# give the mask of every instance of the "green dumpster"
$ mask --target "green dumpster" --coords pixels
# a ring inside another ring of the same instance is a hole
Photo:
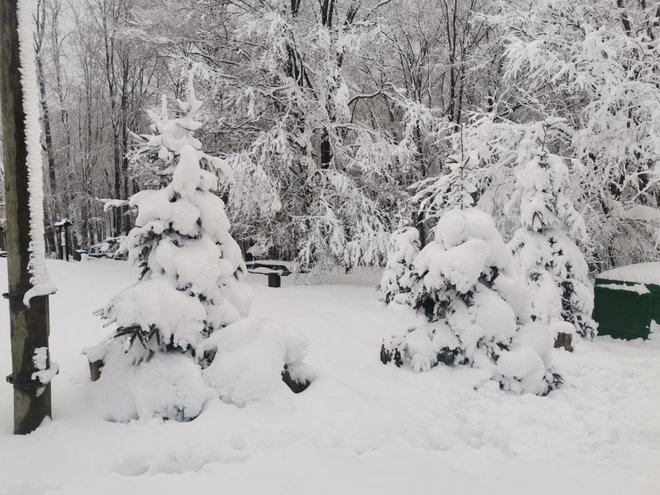
[[[624,339],[648,338],[656,322],[660,325],[660,262],[653,262],[631,265],[617,268],[597,276],[594,290],[595,296],[593,317],[599,324],[598,333]]]

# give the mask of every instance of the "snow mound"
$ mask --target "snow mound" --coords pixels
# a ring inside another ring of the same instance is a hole
[[[501,383],[501,387],[506,390],[518,393],[533,393],[541,395],[547,392],[547,387],[543,381],[546,374],[545,364],[538,354],[531,347],[523,347],[515,350],[505,352],[500,355],[497,364],[497,373],[502,376]]]
[[[561,321],[551,325],[547,325],[536,322],[529,323],[519,328],[517,333],[513,339],[511,349],[502,353],[497,362],[497,366],[494,371],[500,378],[501,388],[517,393],[530,393],[538,395],[544,395],[552,388],[561,383],[561,378],[551,370],[555,336],[558,331],[575,334],[575,328],[569,323]]]
[[[304,362],[308,346],[307,339],[300,334],[274,321],[255,318],[246,318],[227,327],[204,342],[202,347],[205,352],[216,352],[214,360],[203,372],[204,378],[218,393],[223,400],[241,407],[269,395],[286,389],[281,376],[285,368],[295,383],[310,382],[313,377],[311,371]]]
[[[384,342],[381,351],[381,360],[385,362],[394,361],[397,366],[407,365],[416,373],[428,371],[439,363],[453,364],[456,350],[459,348],[460,342],[456,336],[452,333],[450,328],[445,321],[438,321],[433,323],[409,330],[406,335],[392,337],[388,342]]]
[[[124,352],[122,346],[117,344],[108,349],[100,378],[91,391],[97,408],[104,418],[111,421],[126,422],[136,419],[146,419],[157,418],[187,421],[194,419],[200,414],[207,400],[214,396],[214,392],[203,380],[200,369],[189,356],[181,353],[154,353],[151,358],[135,364],[131,352]]]
[[[93,390],[95,401],[101,414],[108,420],[125,422],[135,419],[157,418],[187,421],[197,418],[209,400],[218,398],[241,407],[267,398],[278,393],[305,390],[315,375],[305,362],[309,342],[299,332],[273,321],[255,318],[245,318],[216,332],[209,338],[183,352],[150,352],[145,359],[144,350],[136,346],[127,346],[120,340],[111,336],[106,342],[85,351],[90,361],[103,360],[101,376]],[[285,384],[284,378],[285,372],[290,383]]]

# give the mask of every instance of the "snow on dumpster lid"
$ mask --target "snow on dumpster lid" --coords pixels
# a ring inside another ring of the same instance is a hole
[[[660,285],[660,262],[648,262],[619,267],[600,274],[597,278],[601,279],[622,281],[635,283]]]

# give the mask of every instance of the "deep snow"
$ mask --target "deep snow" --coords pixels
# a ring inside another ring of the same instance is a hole
[[[544,398],[504,393],[478,369],[438,367],[423,375],[379,363],[380,341],[419,322],[406,308],[386,309],[378,302],[374,287],[380,275],[363,272],[353,277],[334,276],[330,285],[293,286],[289,276],[281,289],[267,289],[265,276],[252,275],[249,281],[257,292],[252,314],[272,318],[300,329],[310,340],[308,361],[319,377],[303,395],[282,395],[241,408],[215,400],[198,419],[190,423],[147,421],[125,424],[102,421],[81,349],[97,343],[108,331],[92,313],[135,277],[133,269],[125,262],[93,260],[81,263],[49,262],[49,270],[60,289],[51,299],[51,352],[61,371],[53,382],[54,420],[27,437],[12,436],[11,386],[0,386],[0,494],[179,494],[186,493],[386,494],[449,493],[472,494],[596,494],[658,495],[660,486],[660,340],[627,342],[599,336],[594,343],[581,342],[573,355],[557,350],[553,362],[566,381],[564,387]],[[0,374],[10,373],[9,330],[6,302],[0,305]],[[6,260],[0,258],[0,288],[6,287]]]

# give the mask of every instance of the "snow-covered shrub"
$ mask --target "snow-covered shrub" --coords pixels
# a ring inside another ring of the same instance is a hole
[[[208,397],[215,395],[224,397],[227,380],[231,382],[232,376],[225,377],[221,388],[208,383],[202,369],[213,364],[217,352],[208,345],[210,336],[217,342],[224,342],[219,333],[235,334],[238,330],[227,327],[248,316],[253,291],[243,281],[246,270],[239,247],[230,234],[224,203],[215,193],[218,188],[218,176],[227,181],[231,172],[222,159],[206,155],[192,133],[202,125],[195,119],[202,103],[196,99],[191,81],[186,102],[179,102],[180,115],[173,119],[163,118],[157,125],[158,135],[148,137],[149,145],[159,147],[158,157],[171,163],[171,181],[159,189],[140,191],[129,202],[138,211],[135,226],[124,241],[130,258],[141,270],[138,282],[119,293],[99,313],[103,319],[117,327],[112,336],[99,346],[87,352],[90,362],[103,361],[102,382],[113,382],[113,376],[121,376],[133,400],[136,415],[188,420],[197,416]],[[280,369],[274,372],[274,380],[280,380],[286,366],[297,366],[302,358],[301,352],[281,355],[281,349],[261,350],[261,354],[272,353],[271,359]],[[242,336],[244,346],[258,345],[258,339],[254,331]],[[223,363],[231,350],[220,349]],[[277,337],[284,343],[279,346],[288,349],[287,338]]]
[[[88,359],[101,358],[105,363],[99,378],[94,387],[92,396],[100,412],[107,420],[125,422],[139,418],[149,419],[155,417],[180,421],[188,421],[195,418],[201,413],[206,402],[218,394],[203,380],[201,368],[190,355],[176,352],[155,352],[149,360],[142,359],[142,350],[135,346],[126,350],[111,336],[106,342],[86,351]]]
[[[532,318],[546,324],[563,320],[574,325],[581,336],[593,339],[597,331],[597,325],[591,317],[593,306],[593,288],[588,277],[588,267],[583,254],[578,246],[564,230],[566,228],[575,239],[585,240],[587,236],[583,219],[563,190],[568,180],[568,169],[560,157],[542,151],[520,168],[517,174],[517,192],[520,197],[521,228],[516,231],[510,243],[514,255],[525,271],[532,300]]]
[[[387,263],[382,277],[377,289],[380,295],[380,300],[387,304],[394,302],[401,304],[409,304],[411,293],[413,261],[419,252],[420,245],[419,232],[413,227],[401,227],[391,235],[388,248]]]
[[[521,393],[529,392],[543,395],[557,386],[561,380],[550,368],[550,353],[553,341],[548,329],[539,324],[533,333],[531,329],[529,302],[519,268],[507,246],[496,229],[491,217],[477,208],[449,210],[441,217],[434,231],[435,239],[424,248],[415,259],[413,276],[416,280],[411,301],[414,308],[428,319],[429,324],[412,330],[403,336],[398,336],[383,344],[380,358],[386,363],[393,360],[400,366],[404,364],[411,366],[414,371],[426,371],[440,362],[451,365],[465,364],[491,371],[494,380],[498,381],[503,389]]]

